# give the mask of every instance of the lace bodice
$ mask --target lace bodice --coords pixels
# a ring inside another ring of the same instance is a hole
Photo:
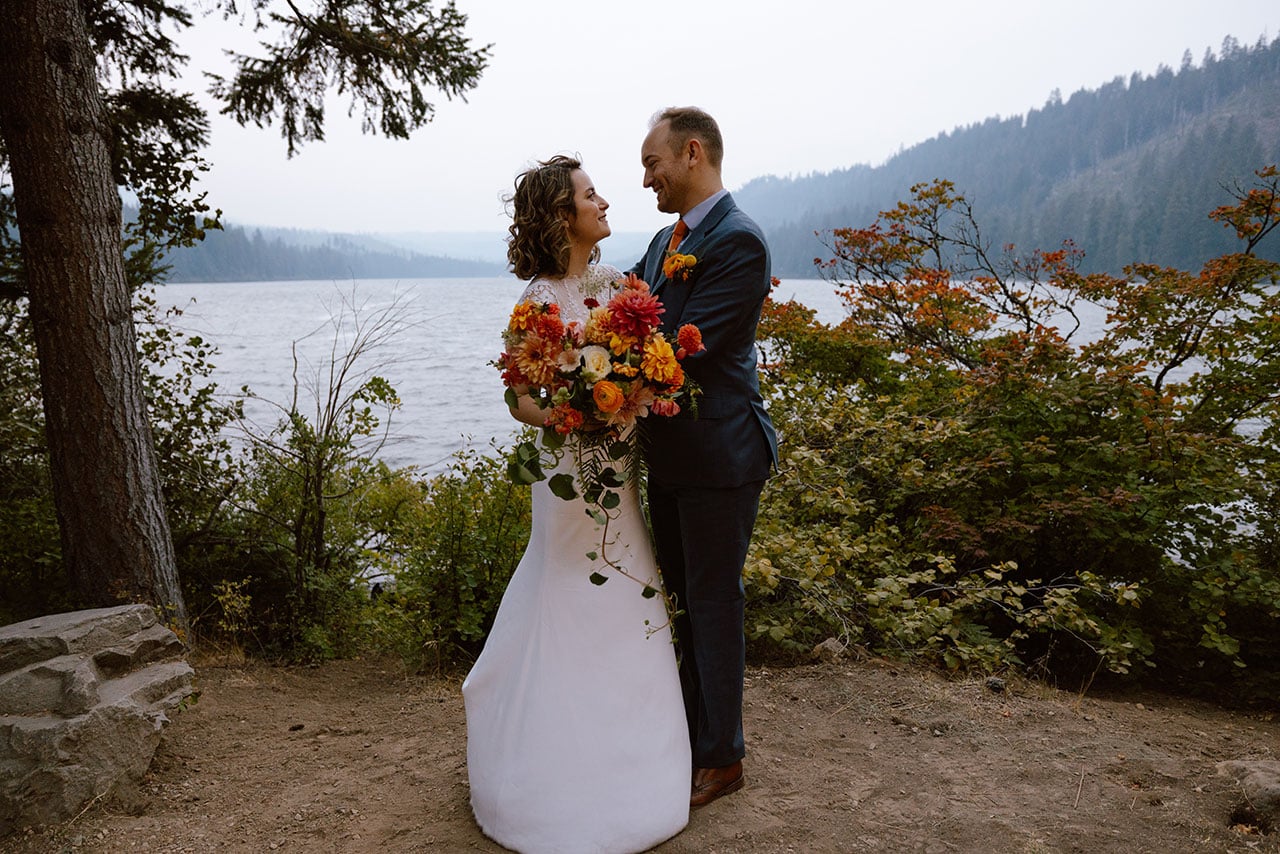
[[[588,298],[594,298],[603,305],[617,288],[616,281],[623,277],[619,270],[608,264],[591,265],[582,277],[567,276],[559,279],[542,278],[531,281],[519,298],[519,302],[534,301],[544,303],[553,303],[559,306],[561,319],[567,323],[575,321],[584,324],[588,321],[589,311],[583,301]]]

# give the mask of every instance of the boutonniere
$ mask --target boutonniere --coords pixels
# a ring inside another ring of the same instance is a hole
[[[674,280],[687,281],[697,263],[697,258],[690,254],[681,254],[673,250],[668,252],[662,268],[663,274],[667,279]]]

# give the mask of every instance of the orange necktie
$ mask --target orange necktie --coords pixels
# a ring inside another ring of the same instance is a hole
[[[672,233],[667,249],[668,252],[674,252],[689,230],[687,225],[682,218],[676,224]]]

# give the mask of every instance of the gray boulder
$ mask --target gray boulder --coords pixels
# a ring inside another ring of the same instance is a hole
[[[194,671],[183,659],[185,648],[174,632],[159,624],[153,609],[145,605],[128,605],[47,616],[0,628],[0,837],[21,825],[57,823],[73,816],[92,800],[131,790],[141,781],[152,760],[169,713],[193,694]]]
[[[1280,761],[1259,759],[1223,761],[1217,764],[1217,771],[1219,775],[1232,777],[1240,788],[1243,800],[1237,807],[1232,817],[1232,823],[1255,824],[1267,833],[1280,828]]]

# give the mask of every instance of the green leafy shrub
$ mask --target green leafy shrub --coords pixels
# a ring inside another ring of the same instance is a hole
[[[396,545],[385,568],[394,580],[394,592],[380,596],[375,608],[375,624],[383,645],[398,652],[415,669],[478,653],[491,626],[507,582],[518,563],[529,538],[531,513],[529,486],[513,483],[506,475],[505,453],[496,449],[489,456],[472,450],[459,451],[446,471],[420,484],[419,500],[407,503],[396,520],[392,538]]]
[[[950,464],[947,446],[965,436],[965,423],[958,418],[914,414],[884,399],[863,401],[854,387],[817,389],[799,383],[778,388],[770,405],[784,451],[779,473],[767,485],[744,578],[750,596],[748,635],[789,649],[806,650],[828,636],[900,656],[917,657],[952,668],[992,669],[1023,664],[1029,639],[1063,636],[1104,657],[1115,670],[1127,669],[1148,646],[1140,632],[1125,622],[1138,597],[1133,588],[1111,589],[1095,574],[1083,571],[1070,577],[1033,578],[1012,561],[960,561],[930,534],[928,509],[936,507],[939,493],[965,488],[966,473]],[[1098,612],[1109,613],[1113,623],[1100,622]]]
[[[834,231],[828,273],[849,307],[850,318],[827,328],[793,305],[768,305],[760,327],[773,411],[783,450],[783,468],[767,489],[746,578],[759,639],[801,648],[831,634],[886,652],[932,657],[950,667],[996,668],[1015,662],[1059,672],[1151,665],[1160,676],[1185,683],[1235,678],[1243,692],[1274,678],[1280,574],[1276,561],[1277,406],[1280,383],[1280,267],[1251,253],[1278,221],[1280,176],[1271,168],[1258,172],[1259,183],[1213,214],[1245,241],[1244,252],[1210,261],[1198,275],[1137,264],[1122,278],[1078,275],[1075,246],[1020,256],[1011,245],[993,254],[967,202],[945,181],[922,186],[870,228]],[[1081,308],[1107,311],[1107,326],[1092,341],[1076,343]]]
[[[53,503],[50,477],[45,456],[44,419],[38,384],[38,369],[24,301],[0,299],[0,592],[0,625],[63,609],[68,602],[67,582],[60,563],[59,535]]]

